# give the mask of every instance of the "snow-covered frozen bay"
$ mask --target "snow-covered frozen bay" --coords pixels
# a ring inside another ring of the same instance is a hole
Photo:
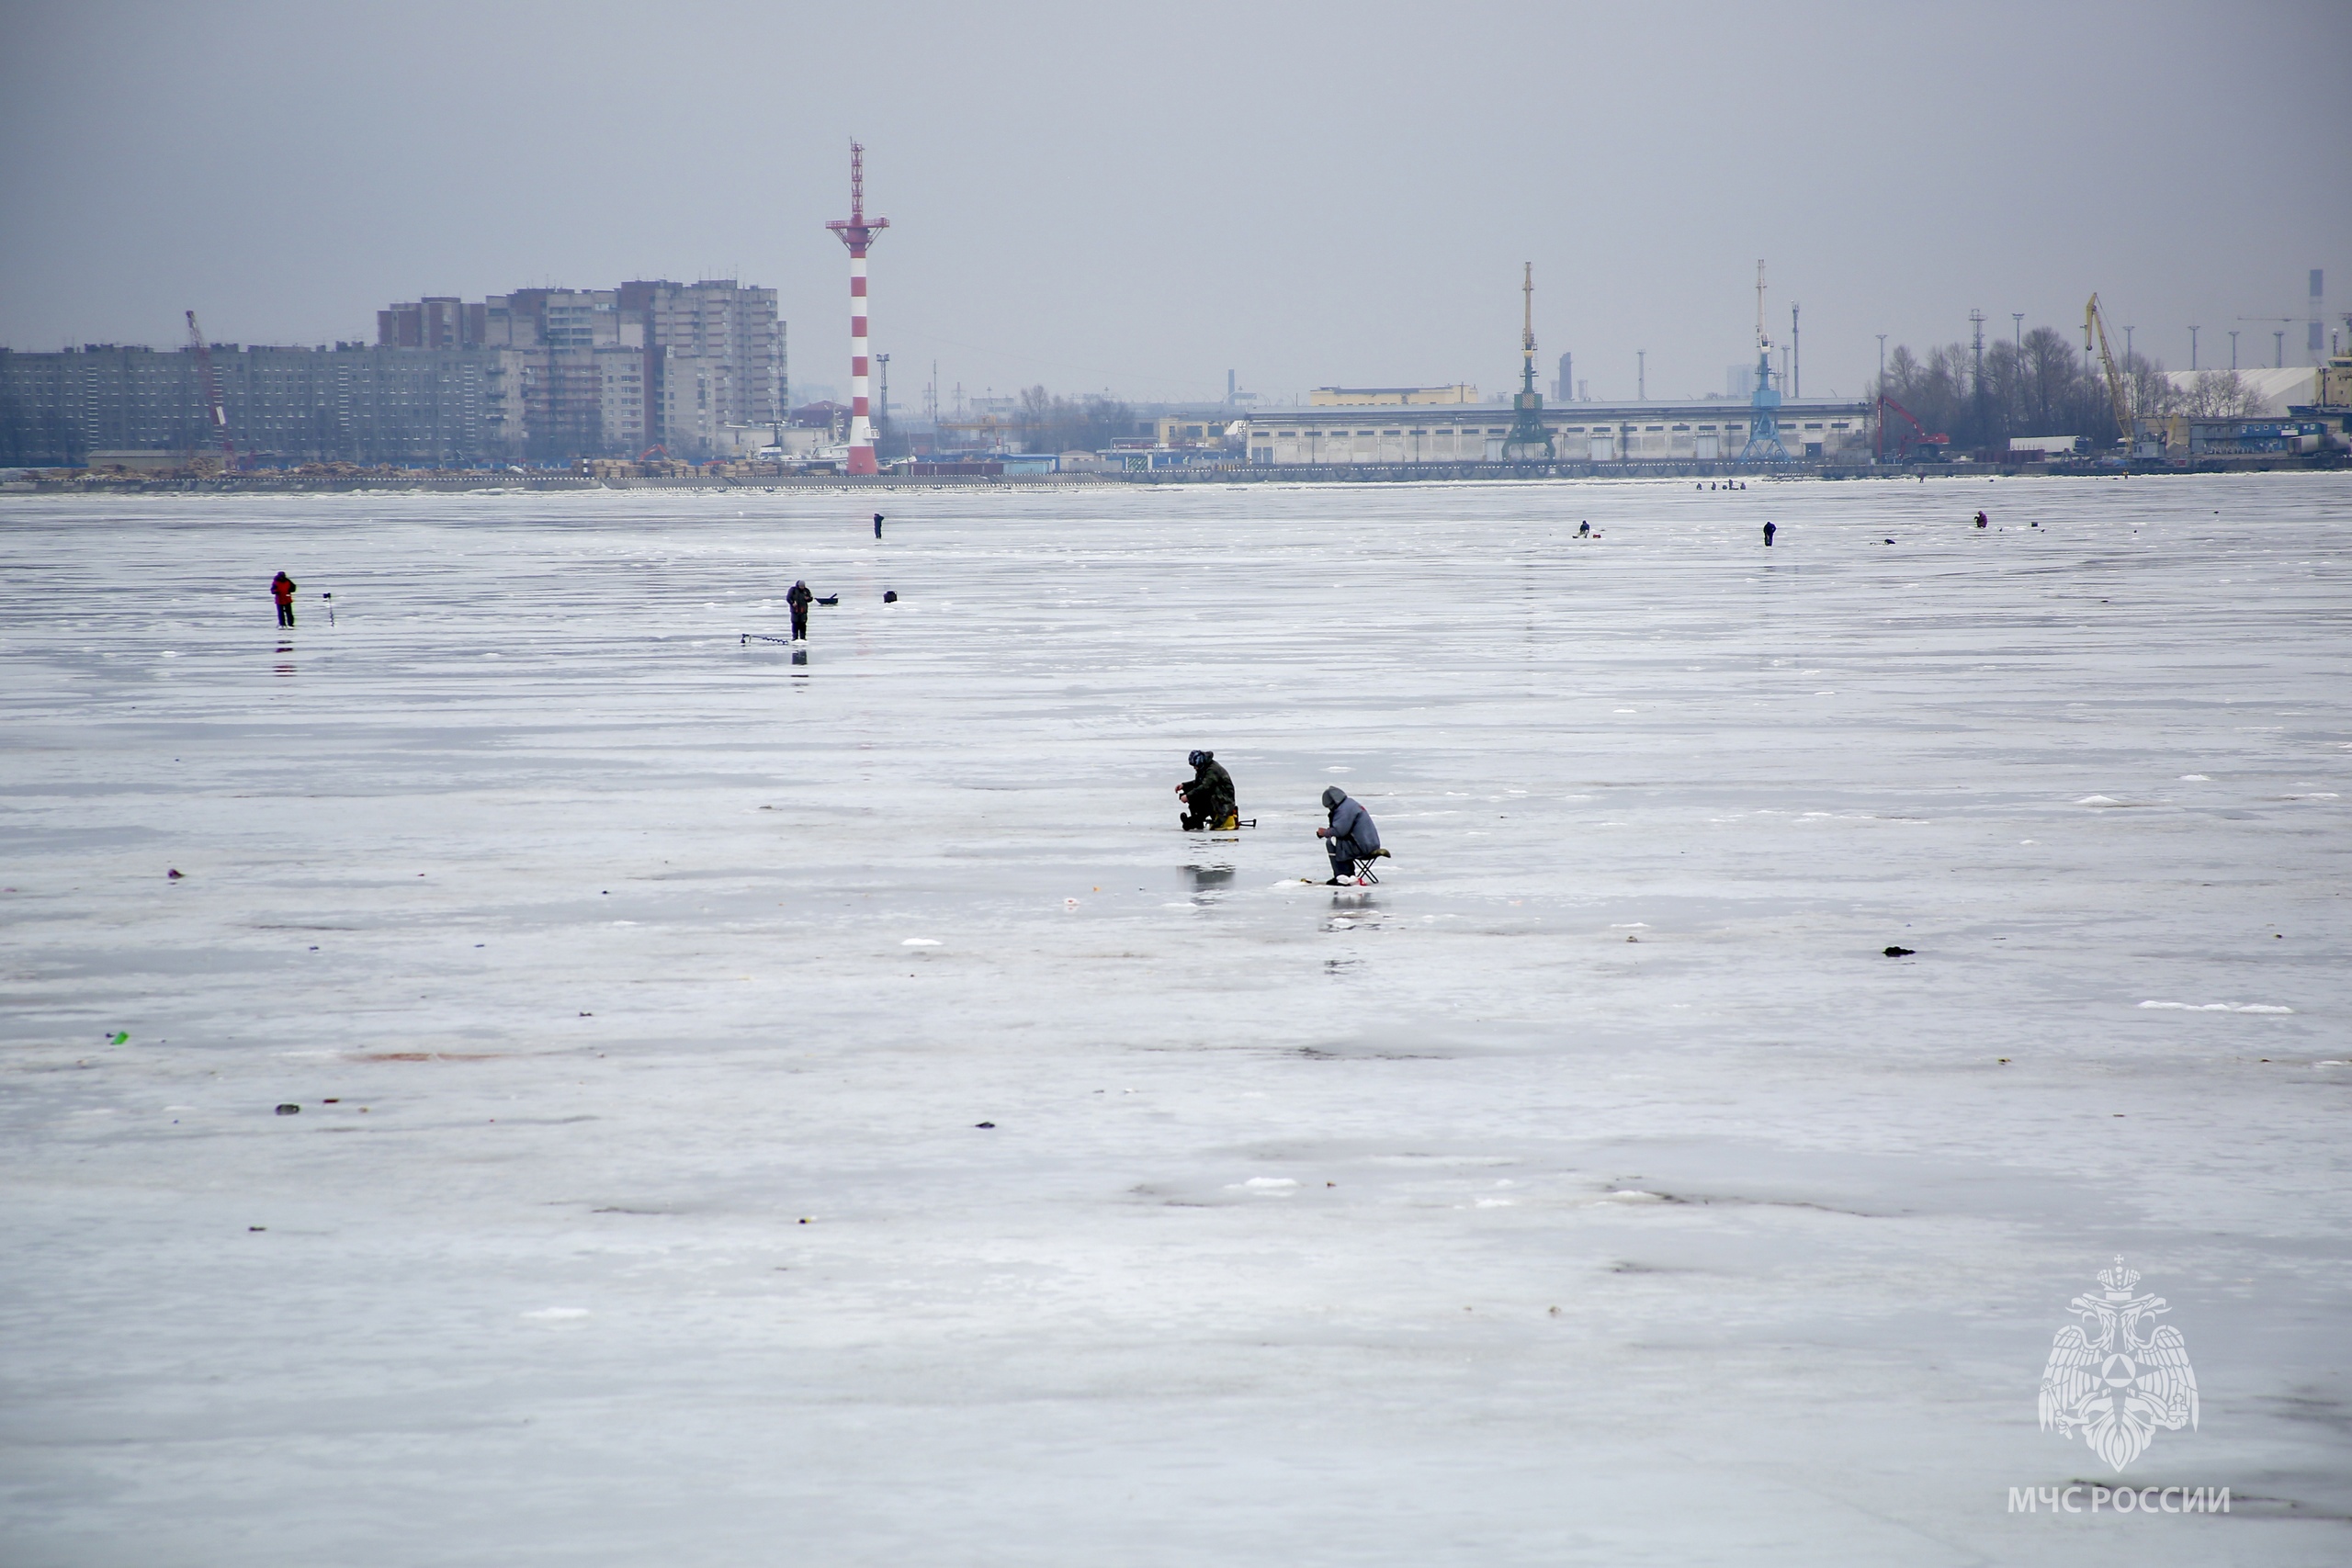
[[[0,500],[0,1560],[13,1565],[865,1564],[2338,1564],[2352,1557],[2351,1193],[2351,479],[2250,476],[2120,480],[1197,489],[889,494],[879,544],[865,495],[736,493]],[[2118,1252],[2171,1304],[2202,1403],[2121,1474],[2036,1418],[2051,1340]],[[1365,894],[1277,884],[1321,870],[1316,795],[1335,781],[1369,805],[1396,857]],[[2231,1515],[2011,1515],[2010,1488],[2230,1486]],[[1254,830],[1188,838],[1170,792],[1197,745],[1230,766]],[[796,576],[825,594],[805,668],[773,645]],[[275,632],[266,581],[281,566],[301,583],[299,629]]]

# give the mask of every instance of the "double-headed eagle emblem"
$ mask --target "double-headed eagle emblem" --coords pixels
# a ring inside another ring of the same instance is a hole
[[[2069,1308],[2081,1321],[2057,1332],[2039,1390],[2041,1426],[2071,1438],[2080,1427],[2087,1447],[2120,1472],[2146,1450],[2158,1428],[2175,1431],[2198,1425],[2199,1392],[2179,1329],[2154,1320],[2170,1309],[2160,1296],[2134,1294],[2140,1275],[2117,1256],[2112,1268],[2099,1272],[2102,1292],[2075,1297]]]

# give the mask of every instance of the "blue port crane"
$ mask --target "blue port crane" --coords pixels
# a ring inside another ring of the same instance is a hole
[[[1758,319],[1756,334],[1758,357],[1749,424],[1748,438],[1740,455],[1743,461],[1787,461],[1790,456],[1778,435],[1778,412],[1782,400],[1780,390],[1773,386],[1770,361],[1770,343],[1765,328],[1765,262],[1759,259],[1757,265]]]

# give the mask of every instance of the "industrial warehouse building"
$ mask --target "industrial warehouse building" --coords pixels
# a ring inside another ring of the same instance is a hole
[[[1509,405],[1390,405],[1381,406],[1319,406],[1253,413],[1247,421],[1247,460],[1254,466],[1358,467],[1499,462],[1513,414]],[[1601,463],[1736,461],[1748,440],[1748,409],[1743,404],[1708,400],[1695,403],[1566,404],[1543,411],[1557,461]],[[1871,443],[1871,404],[1866,401],[1792,400],[1778,410],[1781,440],[1790,457],[1857,461],[1868,457]]]

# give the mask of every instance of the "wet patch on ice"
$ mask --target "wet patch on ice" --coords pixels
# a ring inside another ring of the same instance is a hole
[[[2262,1004],[2237,1004],[2221,1003],[2197,1004],[2163,1000],[2144,1000],[2137,1005],[2144,1010],[2233,1012],[2262,1014],[2292,1014],[2293,1009],[2283,1006]]]
[[[1801,1210],[1853,1218],[1885,1218],[1909,1210],[1876,1211],[1797,1198],[1754,1196],[1733,1193],[1695,1193],[1632,1189],[1621,1189],[1605,1194],[1597,1201],[1632,1206],[1665,1205],[1728,1208],[1732,1207]]]
[[[469,1054],[429,1052],[355,1053],[349,1059],[362,1061],[383,1062],[469,1061],[483,1061],[496,1059],[492,1054]]]
[[[1158,1206],[1192,1209],[1231,1207],[1246,1200],[1194,1191],[1188,1191],[1177,1187],[1146,1182],[1126,1189],[1128,1197],[1151,1202]]]
[[[1515,1156],[1499,1155],[1452,1155],[1413,1152],[1363,1156],[1366,1164],[1393,1165],[1414,1169],[1452,1167],[1473,1168],[1498,1168],[1517,1166],[1521,1162]]]
[[[1448,1054],[1379,1048],[1366,1045],[1354,1047],[1341,1046],[1302,1046],[1283,1054],[1304,1059],[1329,1061],[1406,1061],[1451,1059]]]

